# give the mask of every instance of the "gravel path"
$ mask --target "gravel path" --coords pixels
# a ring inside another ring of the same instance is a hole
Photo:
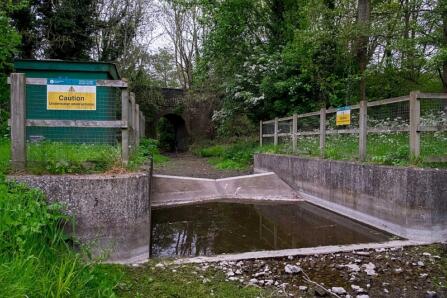
[[[154,165],[154,174],[158,174],[178,176],[182,176],[202,178],[207,178],[216,179],[251,174],[252,170],[251,168],[243,171],[237,170],[218,170],[208,163],[207,159],[195,156],[190,153],[181,153],[177,154],[165,154],[169,157],[169,161],[161,165]]]

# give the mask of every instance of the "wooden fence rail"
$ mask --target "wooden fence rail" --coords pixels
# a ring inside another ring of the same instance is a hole
[[[358,104],[350,106],[350,110],[359,110],[359,119],[358,128],[342,129],[326,129],[326,119],[328,114],[337,112],[337,108],[323,108],[318,111],[296,115],[264,121],[260,121],[259,127],[260,133],[259,141],[261,147],[264,143],[263,139],[268,137],[273,138],[273,145],[278,146],[278,137],[290,137],[292,145],[292,151],[297,153],[298,141],[298,136],[319,136],[319,146],[320,156],[324,157],[326,142],[326,136],[336,134],[358,134],[359,142],[359,150],[358,154],[360,162],[366,160],[367,154],[367,137],[368,133],[409,132],[409,138],[410,158],[418,158],[420,155],[420,132],[443,132],[447,131],[447,127],[431,126],[421,126],[420,123],[421,112],[420,99],[445,99],[447,108],[447,93],[421,93],[415,90],[409,94],[410,95],[369,102],[363,101]],[[408,111],[409,125],[405,128],[400,127],[378,128],[368,128],[368,108],[398,103],[409,102],[409,113]],[[319,116],[319,129],[309,131],[298,132],[298,119]],[[279,126],[281,122],[292,120],[292,128],[290,132],[279,132]],[[267,124],[273,124],[273,133],[264,133],[263,128]],[[440,157],[427,157],[427,161],[434,160],[439,161]],[[447,159],[447,157],[443,157],[442,160]]]
[[[127,82],[123,80],[96,80],[96,86],[112,88],[119,88],[121,91],[121,120],[106,120],[102,121],[92,120],[64,120],[42,119],[26,119],[26,85],[47,85],[49,79],[43,78],[26,78],[24,73],[12,73],[7,82],[11,85],[11,118],[9,122],[11,129],[11,162],[14,169],[19,170],[26,168],[26,127],[68,127],[91,128],[116,128],[121,129],[121,156],[123,164],[127,166],[130,152],[138,146],[141,138],[145,136],[145,118],[135,101],[135,93],[129,92]]]

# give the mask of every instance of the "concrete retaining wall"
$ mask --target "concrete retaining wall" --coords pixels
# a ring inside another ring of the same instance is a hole
[[[295,156],[291,156],[267,154],[257,154],[254,159],[255,171],[272,171],[297,191],[299,195],[314,203],[406,238],[418,240],[447,240],[447,170],[383,166],[340,161],[304,158]]]
[[[74,233],[84,243],[91,243],[94,252],[100,253],[104,248],[109,255],[109,261],[124,261],[136,256],[147,259],[149,251],[150,224],[150,204],[149,200],[150,174],[145,172],[135,173],[112,175],[49,175],[37,176],[33,175],[19,176],[12,176],[8,178],[42,190],[50,202],[58,202],[63,204],[68,215],[74,216],[75,222]]]

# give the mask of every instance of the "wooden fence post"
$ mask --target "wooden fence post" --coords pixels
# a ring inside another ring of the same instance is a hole
[[[320,109],[320,131],[319,129],[320,135],[320,141],[319,145],[320,153],[320,157],[323,158],[325,157],[325,150],[326,130],[326,108],[324,107]]]
[[[140,122],[138,123],[140,123],[139,127],[140,133],[140,139],[145,137],[144,132],[144,117],[142,111],[140,111],[139,116]]]
[[[260,147],[262,147],[263,143],[263,124],[262,119],[259,124],[259,135],[260,133],[259,139]]]
[[[277,146],[278,144],[278,118],[276,117],[274,121],[274,146]]]
[[[137,103],[135,106],[135,127],[136,143],[136,147],[137,149],[140,143],[140,113],[139,106]]]
[[[410,94],[410,107],[409,111],[410,115],[409,131],[410,135],[409,137],[410,143],[410,158],[418,158],[420,154],[420,135],[419,131],[420,119],[420,102],[418,98],[419,91],[412,91]]]
[[[130,139],[131,149],[133,150],[135,146],[136,141],[135,138],[135,111],[136,107],[135,98],[135,94],[132,92],[130,92],[130,100],[129,115],[130,131]]]
[[[292,152],[295,153],[296,153],[297,149],[297,121],[298,119],[297,114],[293,114],[292,127]]]
[[[18,170],[23,170],[26,166],[26,127],[25,123],[26,113],[26,78],[24,73],[11,73],[11,110],[11,160],[13,169]]]
[[[142,122],[143,126],[142,124],[142,137],[145,138],[146,136],[145,130],[146,126],[146,122],[144,114],[142,112],[142,120],[143,118]]]
[[[366,160],[367,150],[367,101],[365,100],[361,100],[359,106],[359,159],[360,161],[364,161]]]
[[[130,125],[129,116],[129,94],[127,89],[122,89],[121,99],[122,105],[122,121],[127,121],[127,126],[126,128],[122,128],[121,132],[122,136],[122,142],[121,146],[122,156],[122,161],[124,165],[128,165],[129,155],[129,129]]]

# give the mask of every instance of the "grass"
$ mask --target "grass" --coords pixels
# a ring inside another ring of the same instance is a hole
[[[155,260],[144,266],[138,267],[131,267],[109,266],[109,270],[117,270],[124,273],[123,277],[117,287],[116,292],[119,297],[161,297],[220,297],[224,298],[249,297],[265,297],[270,296],[267,291],[256,287],[245,287],[238,283],[225,281],[225,277],[223,272],[210,269],[204,272],[200,270],[193,265],[184,265],[167,269],[155,268]],[[205,278],[206,283],[202,282]]]
[[[0,180],[0,297],[114,297],[114,289],[120,276],[105,271],[93,261],[86,263],[87,254],[73,250],[70,244],[74,240],[68,238],[63,231],[63,224],[70,220],[62,214],[60,205],[48,205],[43,194],[37,190],[28,188],[22,185],[5,181],[2,172]]]
[[[443,162],[433,163],[425,162],[424,159],[431,156],[447,156],[447,133],[422,133],[421,140],[421,157],[418,159],[410,159],[408,134],[404,133],[390,133],[388,134],[369,134],[367,143],[368,153],[367,162],[372,163],[386,165],[427,167],[447,168],[447,163]],[[207,158],[212,165],[218,169],[247,169],[252,163],[252,156],[256,153],[269,153],[292,154],[302,156],[316,157],[320,156],[318,136],[298,137],[297,144],[297,152],[293,154],[290,140],[280,140],[278,147],[271,144],[265,144],[260,148],[256,139],[247,139],[236,141],[231,144],[212,144],[202,147],[196,147],[192,150],[194,154]],[[325,150],[325,158],[336,160],[358,160],[358,139],[356,135],[328,135],[326,139]]]
[[[49,141],[27,145],[27,172],[38,175],[45,174],[84,174],[105,172],[116,169],[123,168],[121,161],[121,151],[120,147],[103,144],[74,144]],[[166,162],[168,158],[159,154],[156,140],[146,139],[142,139],[138,148],[131,154],[128,166],[124,169],[131,171],[135,171],[152,156],[154,163],[161,163]],[[10,157],[10,142],[6,139],[0,139],[0,171],[5,172],[8,170]]]

